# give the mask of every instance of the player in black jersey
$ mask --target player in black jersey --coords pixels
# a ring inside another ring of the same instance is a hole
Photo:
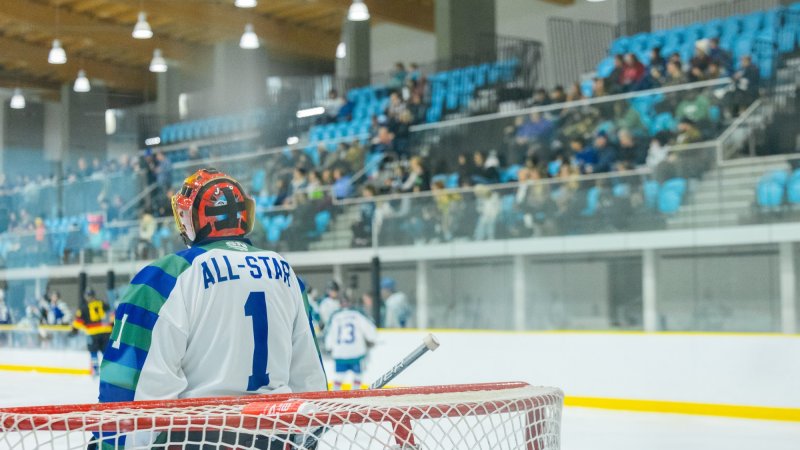
[[[103,352],[109,340],[112,329],[112,318],[111,311],[108,304],[104,301],[97,298],[95,292],[92,288],[88,288],[84,295],[72,325],[73,329],[71,334],[75,335],[79,329],[86,334],[87,340],[87,347],[91,357],[91,370],[92,376],[98,376],[98,353]]]

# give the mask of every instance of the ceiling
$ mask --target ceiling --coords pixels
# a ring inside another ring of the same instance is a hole
[[[255,9],[240,9],[235,7],[232,0],[0,0],[0,87],[20,87],[57,93],[61,85],[72,82],[82,67],[91,79],[102,80],[113,93],[141,93],[155,86],[155,77],[147,70],[154,49],[160,48],[168,60],[190,69],[195,58],[216,42],[238,39],[247,23],[252,23],[256,32],[268,49],[284,54],[322,60],[332,60],[339,40],[340,29],[351,0],[261,0]],[[433,32],[433,0],[366,0],[373,22],[389,22]],[[145,12],[155,35],[151,40],[135,40],[130,36],[140,10]],[[46,60],[54,38],[60,39],[68,55],[67,65],[52,65]]]

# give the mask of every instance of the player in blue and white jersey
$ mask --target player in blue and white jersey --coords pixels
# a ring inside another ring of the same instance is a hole
[[[331,315],[326,331],[325,346],[330,352],[335,364],[334,390],[340,390],[345,379],[349,373],[353,373],[353,389],[361,389],[363,365],[369,349],[376,342],[377,336],[376,326],[368,319],[360,309],[352,307],[347,299],[342,298],[342,308]]]
[[[244,236],[252,230],[254,204],[236,180],[213,169],[203,169],[186,179],[180,192],[173,197],[173,210],[178,227],[189,248],[158,260],[139,271],[116,311],[116,320],[100,371],[100,402],[107,402],[313,391],[327,390],[327,383],[312,328],[303,283],[285,259],[279,254],[254,247]],[[227,436],[218,432],[219,443],[252,448],[270,448],[270,442],[259,443],[256,436]],[[125,446],[124,436],[114,436],[102,442],[104,449]],[[174,438],[161,434],[157,439],[174,443]],[[136,435],[136,441],[154,437]],[[206,432],[204,442],[215,439]]]

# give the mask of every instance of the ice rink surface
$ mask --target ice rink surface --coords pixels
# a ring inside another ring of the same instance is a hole
[[[562,450],[751,450],[755,449],[776,450],[797,450],[800,446],[800,424],[792,422],[778,422],[681,415],[622,412],[579,408],[566,408],[562,423]],[[0,406],[14,406],[97,402],[97,381],[88,376],[62,375],[0,371]]]

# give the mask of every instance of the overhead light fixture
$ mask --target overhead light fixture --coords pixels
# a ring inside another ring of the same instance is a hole
[[[73,87],[74,91],[78,93],[82,93],[89,92],[91,88],[89,80],[86,76],[85,70],[81,69],[79,71]]]
[[[252,8],[257,6],[257,0],[235,0],[234,5],[239,8]]]
[[[366,4],[364,4],[363,0],[353,0],[353,3],[350,5],[347,18],[351,21],[365,21],[370,19],[370,15]]]
[[[606,0],[587,0],[587,2],[594,3],[604,2]]]
[[[21,89],[15,87],[13,95],[10,101],[10,107],[13,109],[24,109],[26,105],[26,101]]]
[[[335,55],[337,59],[343,59],[346,57],[347,51],[346,45],[344,42],[340,42],[337,46]]]
[[[65,50],[62,47],[61,43],[59,39],[54,39],[52,45],[51,49],[48,56],[48,62],[51,64],[64,64],[67,62],[67,58]]]
[[[132,37],[136,39],[149,39],[153,37],[153,33],[150,24],[147,22],[146,13],[142,11],[138,15],[138,19],[135,25],[132,33]]]
[[[161,142],[161,138],[157,136],[155,137],[147,138],[145,141],[145,145],[148,146],[155,146],[160,144]]]
[[[295,136],[291,136],[287,138],[287,145],[295,145],[299,143],[299,137]]]
[[[241,49],[256,49],[260,47],[260,45],[258,37],[254,31],[253,25],[248,23],[245,26],[244,32],[241,37],[239,45]]]
[[[165,60],[160,49],[155,49],[153,53],[153,58],[151,61],[149,69],[152,72],[158,73],[162,73],[166,72],[168,68]]]
[[[304,118],[311,117],[324,114],[325,112],[325,108],[321,106],[317,107],[314,107],[297,111],[296,116],[298,118]]]

